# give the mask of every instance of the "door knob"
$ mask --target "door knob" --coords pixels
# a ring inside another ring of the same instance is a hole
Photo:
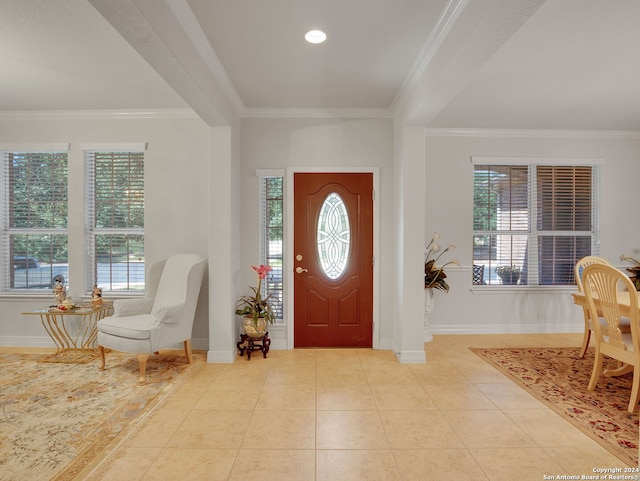
[[[300,274],[304,272],[308,272],[308,269],[300,267],[297,267],[296,269],[296,273]]]

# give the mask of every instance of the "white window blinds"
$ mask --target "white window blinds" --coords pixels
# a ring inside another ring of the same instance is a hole
[[[88,289],[94,284],[106,291],[139,291],[144,289],[144,152],[108,151],[89,151],[85,153],[87,179],[87,248],[88,260],[86,258]]]
[[[67,152],[38,151],[4,151],[0,153],[2,164],[2,201],[3,223],[1,256],[3,261],[2,289],[40,289],[52,287],[54,276],[61,276],[66,281],[68,274],[68,244],[67,240],[68,212],[67,172],[68,167]]]
[[[261,263],[271,266],[273,270],[269,272],[263,284],[263,295],[269,296],[269,303],[273,311],[275,318],[280,320],[284,318],[283,305],[283,237],[284,233],[283,218],[284,197],[283,184],[283,176],[266,176],[261,178],[261,222],[262,242]]]
[[[474,163],[473,259],[476,284],[495,285],[573,285],[573,268],[577,260],[587,255],[596,254],[598,243],[597,211],[598,201],[598,165],[569,165],[564,161],[561,166],[548,163],[524,165],[520,163],[513,165],[502,163],[488,164]]]

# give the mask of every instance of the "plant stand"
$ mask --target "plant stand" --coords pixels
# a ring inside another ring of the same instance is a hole
[[[430,331],[429,324],[431,315],[433,311],[434,305],[434,295],[433,288],[425,288],[425,302],[424,317],[423,336],[424,334],[423,342],[429,342],[433,340],[433,337]]]
[[[237,344],[237,348],[241,357],[244,355],[245,349],[247,352],[247,360],[250,360],[252,351],[259,350],[263,353],[263,358],[266,358],[269,350],[271,341],[268,336],[268,332],[265,332],[264,336],[257,338],[251,337],[244,333],[241,333],[240,340]],[[246,343],[246,345],[242,345]]]

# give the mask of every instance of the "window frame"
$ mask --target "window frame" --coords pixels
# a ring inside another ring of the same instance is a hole
[[[547,158],[533,157],[529,158],[513,157],[483,157],[471,156],[473,187],[473,206],[475,210],[475,169],[477,165],[528,167],[528,216],[527,242],[528,250],[525,260],[532,268],[527,270],[527,280],[526,284],[511,285],[498,283],[492,284],[476,284],[472,282],[472,292],[491,292],[509,290],[521,291],[526,290],[575,290],[575,284],[541,284],[538,269],[539,255],[538,248],[539,240],[545,236],[560,237],[564,235],[574,236],[589,235],[591,239],[590,245],[591,255],[599,255],[600,239],[600,189],[601,167],[604,163],[604,159],[594,158]],[[591,230],[547,231],[538,228],[538,201],[537,197],[538,189],[537,183],[538,179],[537,167],[545,166],[558,167],[591,167]],[[472,237],[489,234],[498,235],[522,234],[523,231],[493,230],[485,230],[475,229],[475,223],[472,227]],[[472,254],[472,266],[476,255]]]
[[[284,324],[286,315],[285,296],[286,292],[285,279],[284,273],[286,272],[285,267],[285,220],[286,206],[285,202],[286,182],[284,171],[278,170],[264,170],[260,169],[256,171],[256,175],[259,179],[260,187],[260,264],[269,265],[269,259],[279,258],[281,263],[280,280],[280,288],[276,287],[278,283],[277,278],[274,282],[275,286],[271,287],[271,278],[273,274],[269,273],[266,280],[262,285],[262,296],[273,295],[280,297],[280,306],[272,307],[275,317],[275,324]],[[271,178],[276,178],[281,180],[281,190],[280,207],[282,214],[282,221],[279,227],[282,242],[279,256],[270,250],[269,236],[268,231],[278,229],[267,225],[267,190],[266,181]]]
[[[0,189],[0,210],[2,217],[2,233],[0,237],[0,257],[5,268],[0,275],[0,295],[4,296],[11,295],[22,295],[37,296],[45,294],[50,295],[50,286],[24,287],[11,287],[12,274],[11,270],[14,263],[10,257],[14,255],[11,248],[11,237],[15,235],[48,235],[63,236],[66,241],[68,250],[69,234],[69,212],[68,208],[69,190],[69,181],[70,143],[38,143],[36,144],[0,144],[0,158],[2,177],[2,185]],[[66,201],[67,211],[64,227],[34,227],[28,226],[12,227],[10,219],[11,199],[11,189],[9,171],[9,156],[17,154],[64,154],[66,162],[65,180],[67,197]],[[53,278],[55,266],[49,262],[49,276]],[[65,283],[68,283],[68,258],[67,256],[66,268],[57,266],[66,271]],[[45,263],[53,259],[43,259]],[[31,257],[29,252],[26,257]]]
[[[145,177],[144,155],[146,150],[146,143],[127,143],[125,144],[81,144],[80,149],[83,153],[83,160],[85,167],[85,193],[84,197],[85,203],[84,211],[85,215],[85,234],[84,239],[85,247],[84,266],[85,270],[84,281],[84,288],[86,292],[91,292],[94,286],[100,283],[96,280],[97,268],[96,237],[100,235],[107,235],[142,236],[144,245],[145,227],[96,227],[95,222],[96,217],[95,180],[95,154],[143,154],[142,179]],[[143,270],[143,281],[141,289],[130,288],[122,289],[110,289],[111,285],[107,286],[99,285],[103,292],[119,296],[138,296],[144,293],[146,287],[144,277],[146,270],[145,255],[142,259]],[[127,282],[130,282],[130,270],[127,268]],[[144,182],[143,184],[143,197],[144,195]]]

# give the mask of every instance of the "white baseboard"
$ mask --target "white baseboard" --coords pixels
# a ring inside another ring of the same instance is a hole
[[[574,333],[583,332],[584,328],[584,323],[577,324],[574,322],[562,322],[558,323],[554,322],[553,324],[515,324],[511,325],[499,324],[470,325],[464,324],[430,325],[429,327],[431,334],[507,334],[562,333]]]
[[[380,339],[378,343],[378,345],[377,349],[380,350],[393,350],[393,341],[390,339]]]
[[[284,339],[271,339],[270,350],[289,350],[288,345],[286,340]]]
[[[424,350],[417,350],[415,351],[402,351],[396,354],[398,359],[401,364],[422,364],[426,363],[426,354]]]
[[[54,348],[56,347],[52,339],[47,336],[0,336],[0,346],[5,347],[22,347],[45,348]]]
[[[55,348],[56,346],[52,339],[47,336],[0,336],[0,346],[5,347],[12,347]],[[192,339],[192,350],[208,350],[208,338],[201,338],[199,339]],[[183,344],[181,343],[171,347],[173,349],[183,349]]]
[[[237,348],[229,351],[207,351],[207,363],[216,363],[229,364],[234,362],[238,354]]]

